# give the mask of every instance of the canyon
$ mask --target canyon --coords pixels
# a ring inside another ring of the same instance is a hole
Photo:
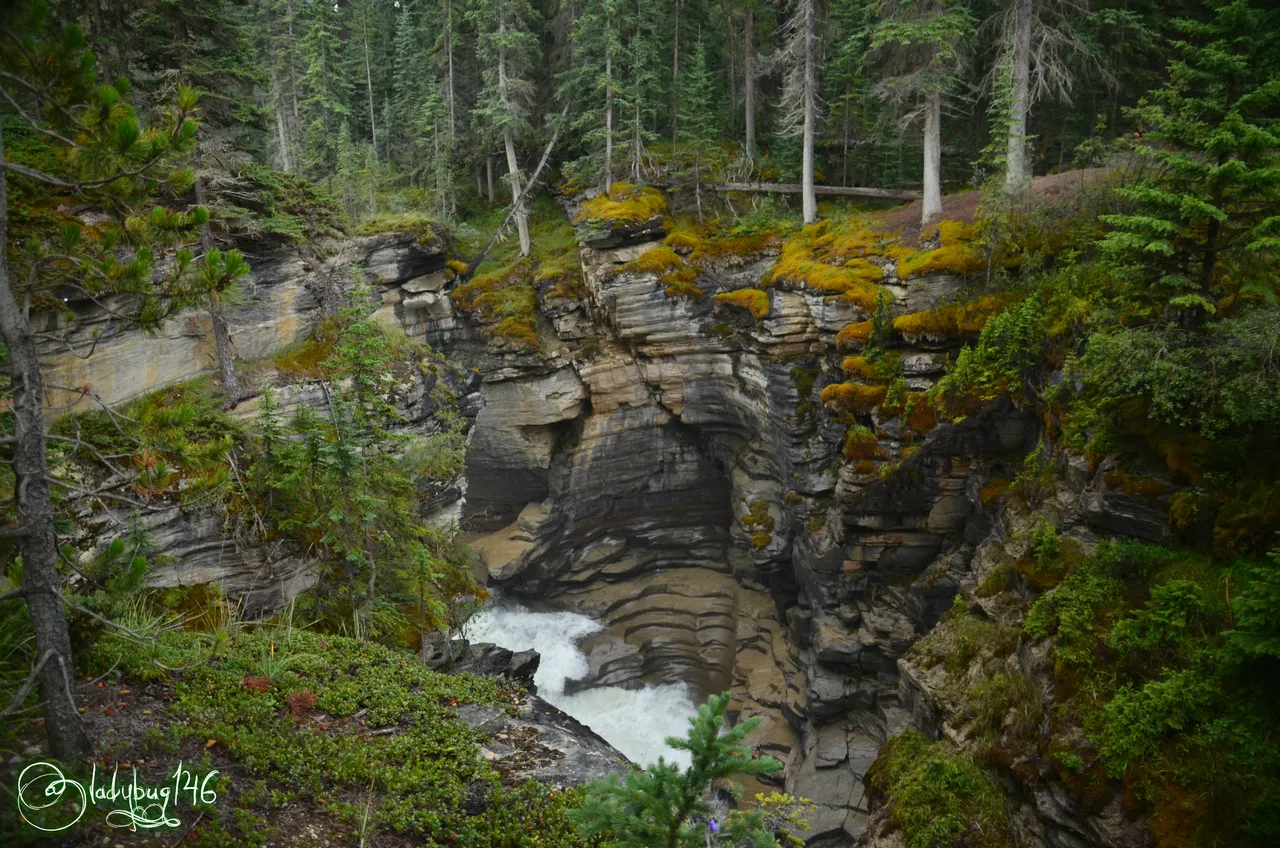
[[[465,468],[454,480],[432,481],[423,520],[460,524],[476,554],[476,575],[533,610],[580,613],[604,625],[580,641],[588,671],[568,688],[686,685],[694,702],[729,689],[733,719],[762,718],[751,745],[786,764],[775,785],[748,784],[747,795],[776,788],[814,801],[806,843],[813,846],[902,845],[867,792],[865,776],[886,741],[908,726],[964,743],[964,723],[942,680],[911,653],[956,607],[998,623],[1003,613],[977,591],[998,565],[1022,555],[1015,516],[983,496],[991,481],[1015,477],[1040,439],[1040,416],[1002,401],[908,441],[902,420],[872,410],[858,418],[876,433],[876,462],[851,462],[843,452],[848,424],[825,411],[821,390],[843,379],[838,332],[872,313],[841,298],[796,284],[768,288],[768,312],[757,320],[713,296],[756,286],[776,260],[776,248],[700,264],[695,282],[701,296],[671,296],[657,275],[628,265],[665,238],[660,219],[582,235],[582,282],[568,291],[537,289],[538,346],[514,344],[456,305],[445,240],[410,231],[355,237],[252,255],[250,297],[227,316],[240,358],[259,361],[304,338],[334,310],[356,267],[382,300],[378,318],[443,355],[445,362],[409,372],[394,392],[408,432],[438,432],[441,392],[462,412],[469,434]],[[315,581],[310,565],[296,550],[254,548],[226,535],[218,515],[175,507],[146,519],[170,563],[151,577],[157,587],[217,582],[252,615],[277,610]],[[63,348],[44,351],[53,384],[92,387],[101,401],[113,405],[212,368],[205,318],[193,312],[156,339],[111,331],[111,321],[89,304],[73,304],[79,316],[73,345],[97,347],[86,360]],[[1024,846],[1144,846],[1145,824],[1120,813],[1117,793],[1083,807],[1051,769],[1028,765],[1009,778],[1011,817]],[[1103,531],[1160,540],[1167,529],[1162,507],[1102,482],[1106,468],[1068,461],[1051,487],[1068,535],[1090,546]],[[944,272],[902,281],[885,265],[889,317],[921,312],[952,301],[973,283]],[[895,340],[909,390],[925,391],[941,376],[960,338],[923,332]],[[993,661],[1013,663],[1053,697],[1046,647],[1025,644]],[[286,408],[323,402],[315,387],[274,377]],[[82,545],[123,514],[85,506]],[[252,397],[237,405],[236,415],[256,414]]]

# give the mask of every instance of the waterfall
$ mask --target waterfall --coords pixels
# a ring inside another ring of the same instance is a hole
[[[599,623],[581,614],[566,612],[532,612],[506,599],[485,609],[468,621],[465,630],[467,638],[474,643],[490,642],[514,651],[534,649],[542,656],[534,681],[540,697],[585,724],[637,764],[646,765],[660,758],[686,766],[690,763],[686,752],[669,749],[663,741],[669,736],[686,737],[689,726],[688,719],[697,712],[686,686],[679,684],[648,685],[636,690],[606,685],[567,695],[564,690],[566,681],[580,679],[588,672],[587,658],[577,645],[582,638],[603,628]]]

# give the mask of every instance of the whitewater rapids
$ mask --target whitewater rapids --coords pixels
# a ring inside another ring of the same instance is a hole
[[[542,658],[534,680],[539,696],[586,725],[637,764],[646,765],[660,758],[688,766],[688,753],[670,749],[663,741],[670,736],[685,737],[696,708],[684,684],[647,685],[640,689],[602,686],[566,695],[565,682],[582,678],[588,671],[587,656],[577,647],[581,639],[602,629],[600,623],[580,614],[568,612],[535,613],[506,599],[474,615],[465,626],[466,639],[474,643],[490,642],[514,651],[536,650]]]

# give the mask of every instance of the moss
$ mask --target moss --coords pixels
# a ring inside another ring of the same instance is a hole
[[[1084,560],[1084,553],[1078,541],[1069,537],[1058,537],[1052,528],[1046,525],[1037,530],[1029,548],[1013,565],[1014,571],[1025,579],[1031,588],[1039,592],[1045,592],[1059,585],[1076,565]]]
[[[796,420],[798,425],[802,425],[811,418],[814,408],[812,396],[819,372],[817,369],[796,367],[791,370],[790,374],[792,382],[797,391]]]
[[[852,355],[844,358],[841,367],[845,372],[853,376],[868,380],[876,380],[881,379],[878,364],[861,355]]]
[[[540,349],[541,345],[536,328],[536,316],[537,300],[535,288],[529,281],[532,261],[522,261],[500,272],[478,276],[454,288],[451,297],[461,310],[471,313],[478,320],[489,325],[490,332],[495,336],[512,342],[520,348],[530,351]]]
[[[1015,572],[1012,566],[1006,563],[996,566],[986,577],[975,593],[980,598],[989,598],[1001,594],[1014,588],[1016,584]]]
[[[771,513],[768,502],[759,499],[748,502],[748,512],[740,518],[744,526],[748,531],[753,531],[751,537],[753,549],[758,550],[764,549],[772,543],[776,522]]]
[[[504,787],[502,775],[480,755],[481,734],[457,719],[456,708],[468,704],[513,708],[523,695],[516,685],[501,679],[430,672],[412,655],[360,640],[291,629],[259,628],[222,641],[210,634],[168,631],[146,647],[109,633],[95,646],[89,659],[104,670],[118,661],[125,675],[156,674],[153,658],[187,670],[173,674],[168,708],[177,720],[155,742],[208,757],[208,750],[221,759],[205,767],[231,769],[250,780],[228,787],[241,792],[238,805],[219,804],[204,815],[198,845],[253,844],[233,835],[271,821],[310,816],[358,829],[365,820],[370,843],[538,846],[566,848],[585,844],[576,835],[567,813],[582,804],[582,791],[560,792],[533,782]],[[302,716],[283,709],[292,703]]]
[[[1157,480],[1136,475],[1131,475],[1119,470],[1114,470],[1104,474],[1104,483],[1109,487],[1121,489],[1127,493],[1150,499],[1155,499],[1169,492],[1172,487],[1167,483]]]
[[[327,375],[325,364],[330,359],[341,336],[342,326],[339,319],[329,318],[321,323],[310,338],[277,352],[272,361],[277,373],[287,379],[321,379]]]
[[[876,283],[883,278],[883,272],[876,266],[865,262],[852,267],[827,264],[816,257],[814,251],[803,238],[796,238],[784,243],[780,257],[764,281],[765,285],[773,285],[783,282],[799,284],[812,289],[841,295],[847,302],[867,310],[874,309],[878,293],[882,290]]]
[[[456,274],[464,273],[469,267],[467,263],[457,260],[451,259],[446,262],[446,268]]]
[[[984,267],[984,258],[971,244],[975,234],[971,225],[958,221],[942,221],[936,228],[940,238],[940,247],[930,251],[912,251],[902,256],[899,260],[897,269],[899,278],[906,280],[912,277],[938,273],[947,273],[959,276],[964,276],[975,273]]]
[[[979,333],[989,319],[1000,312],[1008,302],[1008,297],[996,295],[982,295],[973,300],[962,303],[946,305],[931,310],[899,316],[893,319],[892,325],[895,330],[908,337],[924,335],[937,336],[952,336]]]
[[[874,329],[874,321],[865,321],[848,324],[837,333],[835,340],[838,347],[847,348],[856,345],[865,345],[869,340]]]
[[[607,194],[602,194],[583,203],[573,220],[575,225],[591,222],[606,223],[612,226],[622,226],[642,224],[662,215],[668,206],[665,195],[657,189],[648,187],[637,187],[634,183],[614,182]]]
[[[820,402],[825,405],[831,405],[843,411],[862,413],[869,413],[884,400],[887,390],[885,386],[873,386],[847,382],[830,385],[824,388],[820,396]]]
[[[756,320],[762,320],[769,312],[771,307],[770,298],[767,292],[761,290],[748,288],[730,292],[723,292],[714,296],[717,302],[747,310]]]
[[[985,485],[979,491],[979,501],[981,505],[986,506],[1003,496],[1011,487],[1012,481],[1006,478],[994,478]]]
[[[961,844],[975,848],[1006,848],[1011,845],[1003,795],[998,786],[971,758],[953,753],[944,742],[934,742],[915,730],[908,730],[887,742],[867,773],[867,783],[875,795],[886,800],[893,820],[900,827],[905,848],[947,848]]]
[[[784,499],[788,505],[797,505],[804,502],[805,498],[793,490],[787,492]]]
[[[908,394],[904,409],[904,418],[907,428],[915,434],[924,435],[936,427],[938,419],[933,403],[925,393],[917,393],[913,392]]]
[[[864,425],[854,424],[847,430],[843,450],[846,457],[852,462],[873,459],[883,455],[879,447],[879,442],[874,431]]]
[[[425,245],[438,243],[439,224],[435,219],[417,212],[381,215],[363,223],[354,231],[356,236],[367,236],[386,233],[408,233],[417,235],[419,243]]]
[[[665,246],[658,246],[647,251],[629,262],[622,265],[615,273],[649,273],[661,276],[673,270],[683,268],[685,263],[682,257],[669,247]]]

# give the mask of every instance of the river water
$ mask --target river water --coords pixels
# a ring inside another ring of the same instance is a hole
[[[663,741],[670,736],[685,737],[696,708],[685,685],[677,684],[647,685],[640,689],[602,686],[566,695],[565,681],[580,679],[588,673],[587,658],[577,645],[586,636],[603,628],[596,620],[571,612],[534,612],[508,600],[499,601],[468,620],[464,635],[473,643],[490,642],[514,651],[535,649],[542,659],[534,679],[539,696],[590,727],[631,760],[644,766],[660,758],[688,765],[688,754],[668,748]]]

